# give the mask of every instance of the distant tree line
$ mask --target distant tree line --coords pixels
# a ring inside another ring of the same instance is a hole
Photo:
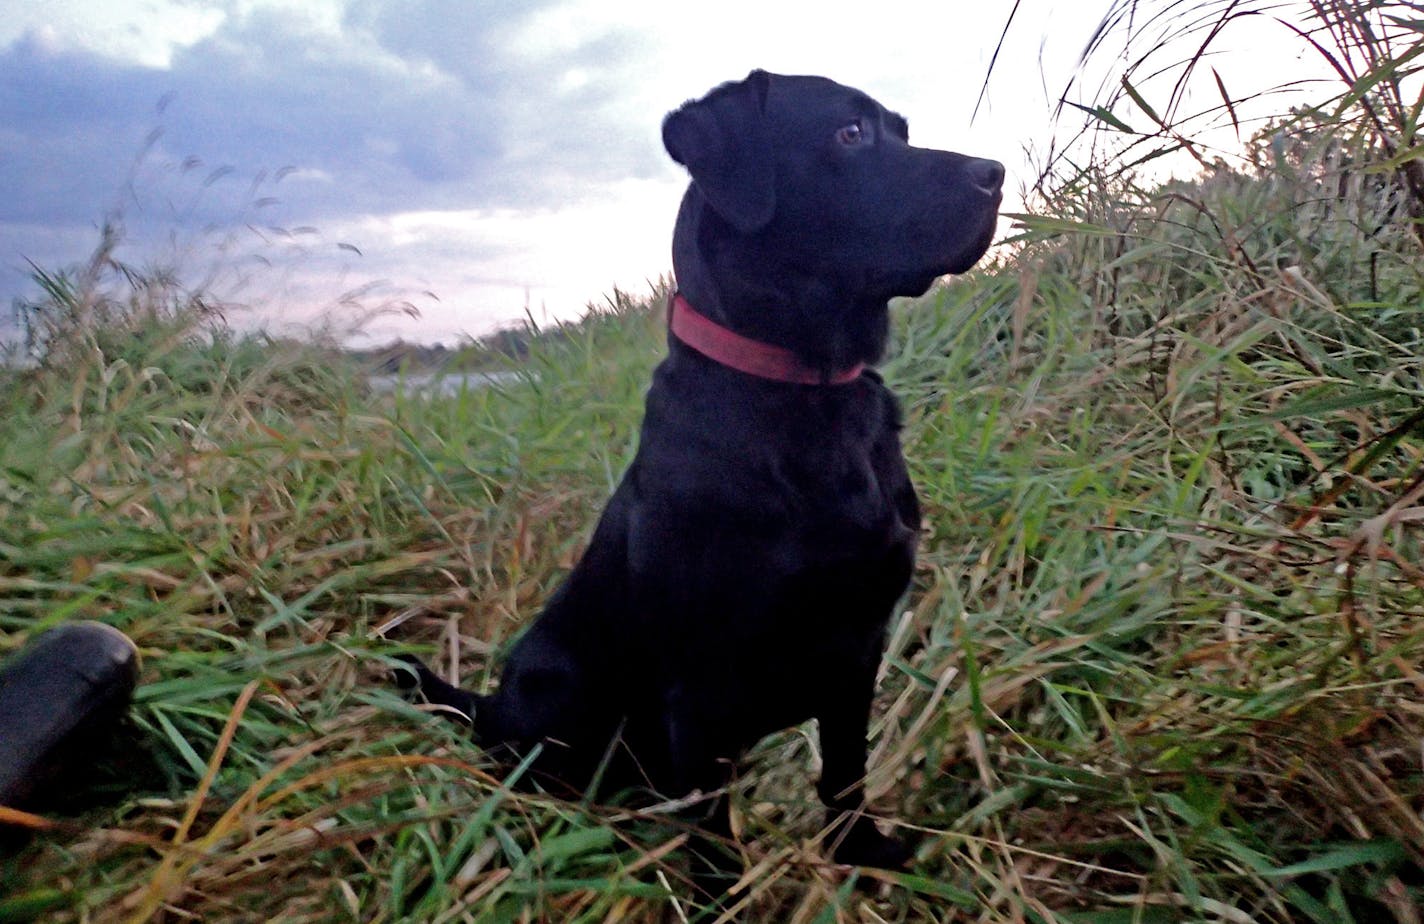
[[[559,329],[538,331],[525,325],[515,328],[504,328],[479,338],[468,338],[452,347],[441,343],[430,345],[407,342],[401,339],[375,348],[347,350],[347,355],[375,373],[395,373],[405,370],[433,370],[474,371],[525,359],[534,340],[559,334]]]

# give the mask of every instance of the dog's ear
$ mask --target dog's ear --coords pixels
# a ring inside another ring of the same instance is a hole
[[[673,159],[686,167],[711,207],[735,228],[744,233],[756,232],[770,222],[775,208],[774,170],[764,122],[764,114],[770,74],[756,69],[743,81],[720,85],[700,100],[690,101],[666,117],[662,129],[664,146]]]

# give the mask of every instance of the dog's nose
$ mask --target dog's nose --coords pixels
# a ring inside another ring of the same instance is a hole
[[[986,192],[997,192],[1001,188],[1005,175],[1005,167],[997,160],[975,158],[967,164],[966,169],[970,181],[977,187]]]

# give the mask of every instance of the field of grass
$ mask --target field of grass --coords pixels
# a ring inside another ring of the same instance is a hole
[[[1194,181],[1140,184],[1101,161],[1054,185],[998,261],[895,310],[895,346],[883,369],[906,406],[905,445],[927,518],[915,583],[891,628],[872,739],[871,793],[920,845],[910,874],[843,870],[824,861],[814,789],[815,737],[796,730],[766,740],[748,760],[733,801],[747,868],[726,919],[775,922],[1420,922],[1424,907],[1424,275],[1415,104],[1389,123],[1388,93],[1422,52],[1417,41],[1386,55],[1330,105],[1282,121],[1254,147],[1254,166],[1205,166]],[[557,337],[537,339],[511,379],[449,397],[372,394],[360,369],[329,350],[215,330],[200,297],[114,263],[107,241],[89,268],[45,275],[31,315],[46,336],[37,366],[0,370],[0,654],[64,619],[103,619],[133,637],[145,663],[128,736],[103,784],[115,791],[39,815],[0,813],[25,839],[0,843],[0,921],[676,921],[692,918],[680,827],[666,814],[520,794],[456,729],[401,701],[385,679],[390,654],[418,649],[477,688],[492,681],[500,652],[566,572],[634,448],[643,388],[664,347],[657,300],[616,295]]]

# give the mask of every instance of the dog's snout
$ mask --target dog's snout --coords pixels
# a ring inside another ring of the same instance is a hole
[[[970,182],[982,191],[993,193],[999,191],[1005,178],[1005,168],[1001,163],[995,160],[977,158],[970,161],[965,168]]]

